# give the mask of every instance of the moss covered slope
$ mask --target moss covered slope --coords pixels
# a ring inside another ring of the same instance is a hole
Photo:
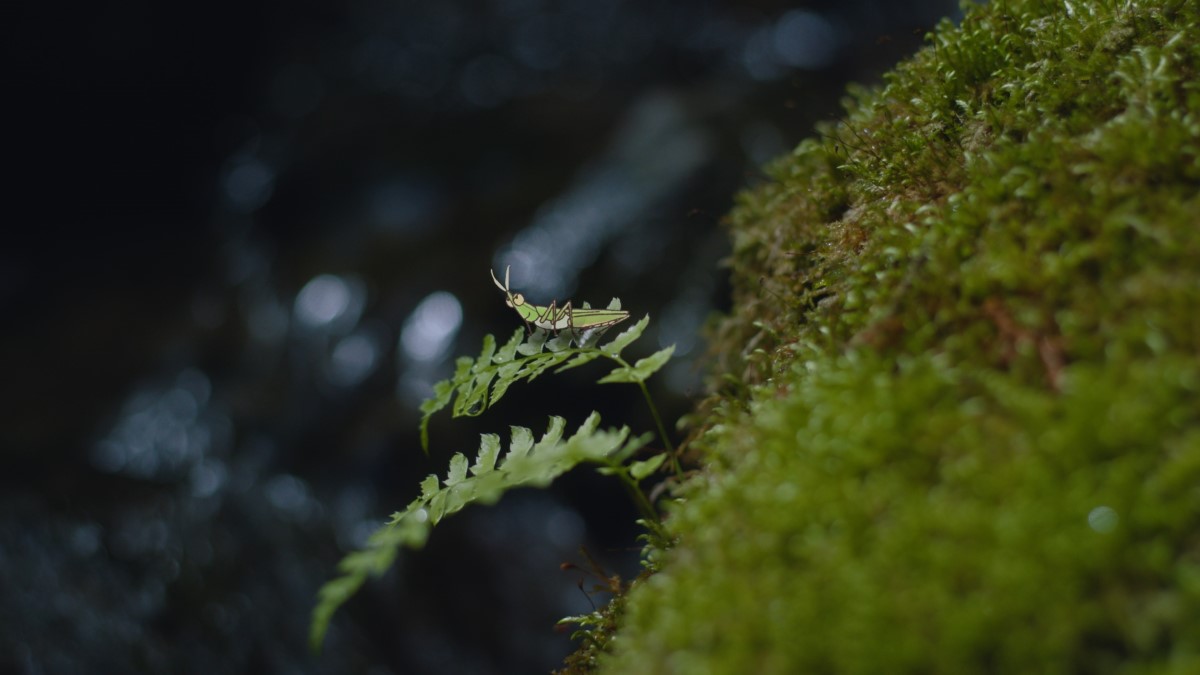
[[[680,544],[663,554],[661,571],[633,588],[603,670],[614,673],[745,673],[1200,672],[1200,15],[1195,1],[999,0],[969,11],[961,26],[941,25],[928,47],[895,70],[882,90],[856,94],[846,118],[774,165],[772,183],[743,195],[732,217],[736,313],[720,325],[717,340],[727,386],[703,441],[707,469],[684,490],[668,521]]]

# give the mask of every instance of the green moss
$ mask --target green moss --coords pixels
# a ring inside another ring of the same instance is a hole
[[[736,313],[716,328],[714,342],[726,388],[700,443],[708,468],[683,489],[667,523],[679,542],[662,556],[661,571],[632,588],[604,670],[615,673],[880,672],[1200,672],[1200,207],[1200,8],[1195,2],[998,1],[970,10],[960,26],[941,25],[927,48],[894,70],[881,90],[851,92],[846,117],[771,166],[772,183],[742,195],[731,218]]]
[[[1144,361],[1124,370],[1071,365],[1066,395],[1022,387],[991,371],[958,367],[933,355],[895,361],[859,354],[796,369],[803,383],[783,397],[756,401],[751,424],[724,430],[722,448],[739,456],[734,467],[694,482],[671,523],[683,539],[660,572],[631,594],[613,672],[856,672],[861,673],[1106,672],[1123,665],[1176,665],[1182,673],[1200,666],[1200,528],[1200,412],[1194,402],[1200,387],[1200,369],[1193,358]]]

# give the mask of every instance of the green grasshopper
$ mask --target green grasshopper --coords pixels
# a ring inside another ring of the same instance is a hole
[[[585,304],[584,308],[575,309],[570,301],[558,308],[556,299],[547,306],[529,305],[521,293],[515,293],[510,290],[509,283],[510,267],[506,267],[505,281],[502,285],[492,270],[491,275],[496,286],[505,293],[507,305],[517,311],[531,333],[534,327],[557,334],[566,329],[575,341],[579,342],[581,334],[605,329],[628,318],[630,313],[619,309],[619,305],[616,301],[607,309],[592,309]]]

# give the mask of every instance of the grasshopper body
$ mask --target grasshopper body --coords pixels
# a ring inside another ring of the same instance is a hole
[[[509,285],[509,276],[510,268],[506,268],[505,281],[502,285],[492,271],[493,281],[500,290],[505,293],[506,304],[517,312],[531,332],[533,328],[539,328],[556,334],[566,329],[574,336],[584,332],[607,328],[628,318],[629,312],[617,309],[574,308],[570,300],[560,307],[555,299],[547,306],[534,305],[527,302],[522,294],[512,292]]]

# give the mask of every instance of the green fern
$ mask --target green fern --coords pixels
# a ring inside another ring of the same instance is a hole
[[[649,322],[648,315],[609,342],[599,347],[589,346],[598,340],[600,334],[564,335],[552,338],[543,330],[536,330],[525,340],[526,330],[520,327],[503,346],[497,349],[495,339],[490,335],[485,336],[481,353],[477,358],[459,357],[453,377],[435,385],[433,397],[421,404],[420,436],[423,450],[428,451],[428,428],[430,417],[450,405],[453,417],[478,416],[499,401],[512,384],[521,381],[531,381],[554,368],[556,373],[580,366],[603,357],[618,365],[598,383],[636,383],[641,388],[653,414],[662,441],[667,448],[672,449],[660,418],[644,384],[647,379],[669,361],[674,351],[673,344],[631,365],[620,355],[624,349],[641,336]]]
[[[319,650],[333,613],[354,594],[369,577],[379,577],[393,564],[400,547],[419,548],[425,544],[434,525],[470,504],[492,504],[508,490],[519,487],[544,487],[562,474],[582,463],[600,464],[605,469],[619,469],[648,439],[647,435],[630,439],[629,428],[599,430],[599,414],[593,412],[570,438],[563,439],[565,423],[561,417],[551,417],[548,431],[536,443],[529,428],[512,426],[509,449],[500,462],[500,437],[493,434],[482,434],[480,448],[472,464],[462,452],[453,456],[447,476],[442,481],[430,474],[421,484],[421,495],[370,536],[364,549],[347,555],[339,564],[340,576],[328,582],[320,589],[310,628],[310,642],[313,650]]]
[[[540,329],[527,336],[521,328],[498,350],[494,336],[486,335],[478,358],[463,357],[457,360],[454,376],[434,385],[434,397],[423,402],[420,429],[423,449],[428,450],[428,422],[432,415],[452,404],[453,417],[478,415],[499,401],[513,383],[532,380],[552,369],[558,373],[604,357],[618,366],[597,382],[638,384],[649,405],[666,451],[641,462],[628,460],[652,438],[649,434],[630,439],[628,428],[598,431],[599,415],[593,411],[575,434],[563,441],[564,420],[553,416],[547,433],[536,443],[529,428],[512,426],[509,450],[500,463],[500,437],[485,433],[473,464],[461,452],[452,457],[446,478],[440,481],[432,474],[421,483],[421,495],[369,537],[364,549],[348,554],[339,564],[340,576],[326,583],[319,591],[310,626],[310,643],[318,651],[333,615],[369,578],[381,576],[393,563],[401,547],[422,548],[435,524],[468,504],[494,504],[509,489],[526,486],[542,487],[581,463],[599,464],[599,472],[616,477],[624,485],[643,517],[639,520],[661,544],[666,538],[653,505],[639,487],[639,482],[656,471],[669,456],[677,473],[681,472],[662,423],[644,382],[667,363],[675,350],[672,345],[630,365],[620,353],[642,335],[650,320],[647,316],[606,344],[596,347],[603,331],[565,333],[552,338]]]

